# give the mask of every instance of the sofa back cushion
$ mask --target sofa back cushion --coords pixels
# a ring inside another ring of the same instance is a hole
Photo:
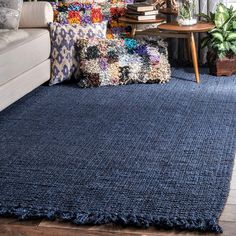
[[[22,12],[20,20],[20,27],[23,28],[46,28],[48,27],[48,23],[53,22],[53,9],[50,3],[46,2],[24,2],[22,10]]]
[[[23,2],[23,0],[0,0],[0,29],[18,29],[21,13]]]

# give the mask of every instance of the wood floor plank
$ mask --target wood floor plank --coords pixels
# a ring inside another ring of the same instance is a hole
[[[235,160],[233,172],[233,175],[232,176],[230,189],[236,190],[236,158]]]
[[[0,217],[0,225],[5,224],[9,224],[15,222],[15,224],[18,220],[14,218],[8,218]]]
[[[221,221],[228,222],[236,222],[236,205],[226,205],[224,210],[220,218]]]
[[[10,226],[10,224],[19,225],[35,226],[38,226],[41,221],[42,220],[27,220],[21,221],[23,220],[19,220],[16,218],[0,218],[0,225],[4,224],[3,225],[9,224]]]
[[[219,222],[221,227],[223,228],[223,232],[222,236],[235,236],[236,234],[236,223],[234,222]]]
[[[230,188],[232,190],[236,190],[236,175],[234,179],[231,183]]]
[[[236,190],[231,189],[229,195],[227,202],[228,205],[236,205]]]
[[[207,235],[216,235],[214,234],[204,234],[197,232],[179,232],[173,231],[159,230],[153,227],[151,227],[148,229],[141,229],[133,227],[123,227],[112,224],[97,226],[91,226],[93,227],[85,226],[77,226],[69,223],[65,223],[56,221],[53,222],[45,221],[38,226],[41,227],[51,228],[64,229],[71,229],[78,230],[78,232],[81,230],[86,230],[89,232],[93,231],[94,233],[99,232],[99,236],[102,231],[105,235],[106,232],[113,232],[115,235],[120,234],[125,235],[123,236],[130,235],[139,235],[156,236],[160,236],[164,235],[168,236],[177,235],[182,235],[189,236],[202,235],[206,236]]]
[[[64,222],[57,220],[54,221],[42,220],[39,225],[39,227],[51,228],[66,229],[78,229],[79,227],[83,227],[83,229],[89,230],[91,228],[95,226],[78,226],[69,222]]]
[[[206,236],[213,236],[217,234],[211,233],[187,232],[179,232],[173,231],[159,230],[153,227],[151,227],[148,229],[140,229],[132,227],[128,227],[124,228],[113,224],[98,226],[89,227],[85,226],[80,226],[72,225],[69,223],[64,223],[56,221],[52,222],[47,221],[43,221],[39,226],[39,227],[52,228],[57,228],[58,230],[62,229],[72,230],[70,229],[76,230],[79,232],[85,230],[90,234],[99,235],[106,235],[106,233],[113,233],[113,235],[122,235],[126,236],[130,235],[139,236],[177,236],[175,235],[184,236],[195,236],[199,235]]]
[[[78,235],[95,236],[110,236],[114,235],[121,236],[164,236],[195,236],[199,235],[206,236],[212,236],[216,234],[204,233],[192,232],[194,233],[186,232],[182,232],[168,231],[158,230],[154,228],[151,228],[147,230],[142,230],[134,228],[124,228],[117,226],[112,225],[93,227],[70,225],[72,224],[67,223],[44,221],[39,227],[21,224],[12,224],[12,220],[9,225],[9,220],[1,221],[7,224],[0,224],[0,236],[29,236],[33,235],[38,236],[71,236]],[[236,226],[236,222],[228,222],[220,221],[220,225],[224,228],[224,232],[221,236],[233,236],[235,232]]]
[[[154,228],[151,228],[147,230],[141,230],[130,228],[122,229],[124,228],[114,227],[110,225],[107,230],[106,226],[100,227],[90,227],[90,231],[87,227],[61,228],[53,227],[53,223],[49,222],[47,226],[39,226],[41,227],[33,226],[20,225],[8,224],[0,224],[0,235],[3,236],[115,236],[113,235],[120,236],[177,236],[175,235],[182,236],[213,236],[217,235],[212,233],[184,232],[166,231],[162,230],[158,230]],[[220,224],[223,228],[224,232],[221,236],[232,236],[236,235],[235,232],[236,226],[236,222],[227,222],[221,221]],[[51,227],[48,226],[51,225]]]

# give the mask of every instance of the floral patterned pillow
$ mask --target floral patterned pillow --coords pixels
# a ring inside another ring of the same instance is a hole
[[[73,25],[67,24],[64,25],[59,23],[54,22],[49,24],[51,39],[52,50],[51,51],[51,76],[50,85],[60,83],[66,80],[70,80],[78,74],[79,64],[78,59],[77,61],[76,46],[77,40],[84,38],[106,38],[107,21],[100,23],[96,23],[87,25],[71,24]]]
[[[159,82],[163,83],[169,81],[170,77],[170,65],[167,58],[167,53],[166,46],[162,41],[158,42],[150,40],[144,40],[137,41],[133,39],[95,39],[91,40],[80,40],[78,43],[78,48],[81,73],[78,85],[83,88],[86,87],[96,87],[110,85],[118,85],[134,83],[154,83]]]
[[[19,25],[21,11],[23,3],[23,0],[0,0],[0,29],[18,29]]]

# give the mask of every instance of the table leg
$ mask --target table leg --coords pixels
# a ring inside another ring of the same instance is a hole
[[[193,63],[195,74],[197,84],[198,83],[200,83],[199,71],[198,64],[198,60],[197,56],[196,47],[194,35],[194,33],[190,33],[189,42],[191,49],[191,51]]]
[[[134,24],[132,26],[131,36],[133,39],[136,33],[137,27],[137,26],[138,25]]]
[[[191,63],[192,63],[192,57],[191,48],[191,44],[189,39],[187,39],[187,48],[188,58]]]

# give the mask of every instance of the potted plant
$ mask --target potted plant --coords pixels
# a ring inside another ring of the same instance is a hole
[[[195,6],[196,8],[195,0],[185,0],[181,5],[181,2],[179,8],[178,12],[178,16],[177,20],[179,24],[179,25],[188,26],[193,25],[197,23],[197,19],[195,13]]]
[[[213,22],[215,24],[215,28],[207,33],[207,36],[202,39],[201,48],[208,47],[208,52],[207,59],[211,74],[215,75],[220,76],[224,75],[229,76],[236,72],[236,10],[233,10],[233,7],[227,8],[223,3],[217,4],[216,13],[210,13],[210,16],[203,14],[199,15],[209,22]]]

